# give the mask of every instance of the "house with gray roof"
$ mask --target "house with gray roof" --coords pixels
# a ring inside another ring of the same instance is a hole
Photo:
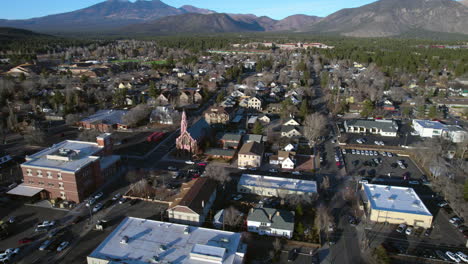
[[[252,208],[249,213],[247,219],[247,223],[248,231],[257,233],[261,235],[265,235],[283,237],[290,239],[293,235],[294,229],[294,212],[279,209],[271,208]]]
[[[382,120],[374,119],[376,120],[364,119],[353,119],[351,120],[346,120],[344,123],[344,127],[347,133],[375,134],[383,136],[396,137],[399,128],[397,123],[393,120]]]

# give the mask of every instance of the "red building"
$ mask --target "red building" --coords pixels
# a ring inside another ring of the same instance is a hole
[[[25,163],[21,164],[21,168],[25,182],[9,192],[11,194],[26,196],[33,196],[40,193],[41,198],[53,199],[58,198],[70,201],[81,202],[91,194],[110,177],[119,171],[120,165],[120,156],[112,155],[112,140],[109,134],[104,134],[97,137],[96,143],[92,142],[88,142],[67,140],[27,157]]]

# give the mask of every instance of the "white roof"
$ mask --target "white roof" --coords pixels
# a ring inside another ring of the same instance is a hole
[[[14,195],[24,196],[31,197],[37,194],[43,190],[45,189],[41,188],[28,186],[23,183],[21,184],[7,192],[7,194]]]
[[[416,193],[413,188],[401,187],[384,185],[368,184],[364,184],[363,188],[367,198],[372,209],[378,210],[398,212],[415,214],[426,215],[432,215],[426,207],[422,201]]]
[[[88,257],[113,261],[121,263],[134,264],[153,263],[152,260],[156,255],[159,259],[159,263],[186,263],[190,264],[199,263],[210,263],[206,260],[222,259],[222,262],[214,262],[217,263],[230,264],[237,263],[238,259],[236,255],[240,246],[241,234],[218,230],[150,220],[130,217],[126,217],[119,225]],[[187,227],[191,230],[186,235],[184,231]],[[124,237],[127,237],[127,243],[121,243]]]
[[[86,165],[100,158],[99,157],[93,156],[103,148],[97,145],[97,143],[89,142],[66,140],[51,147],[26,157],[26,162],[21,165],[26,166],[30,166],[42,168],[56,169],[58,170],[76,172]],[[58,153],[60,149],[72,151],[77,154],[68,160],[66,159],[60,159]]]
[[[286,190],[297,191],[307,193],[317,193],[317,185],[316,181],[303,180],[286,178],[278,177],[257,175],[247,174],[243,174],[240,179],[239,185],[244,186],[252,186],[268,188],[281,189]]]
[[[418,123],[421,127],[425,128],[438,129],[444,129],[445,127],[445,125],[441,123],[436,121],[426,120],[414,120],[412,121]]]

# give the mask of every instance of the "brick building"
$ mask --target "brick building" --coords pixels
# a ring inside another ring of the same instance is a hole
[[[66,140],[51,147],[26,157],[26,161],[21,165],[24,181],[25,182],[11,191],[10,194],[25,196],[33,196],[40,193],[41,198],[52,199],[59,198],[70,201],[81,202],[91,194],[110,177],[119,171],[120,166],[120,156],[112,155],[112,140],[109,134],[103,134],[97,137],[96,143],[79,141]]]

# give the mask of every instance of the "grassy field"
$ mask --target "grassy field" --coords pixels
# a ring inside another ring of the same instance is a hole
[[[148,61],[144,61],[136,59],[129,59],[125,60],[115,60],[111,62],[114,63],[121,63],[136,62],[144,64],[149,64],[147,65],[155,64],[162,65],[160,64],[165,64],[167,63],[166,60]]]

